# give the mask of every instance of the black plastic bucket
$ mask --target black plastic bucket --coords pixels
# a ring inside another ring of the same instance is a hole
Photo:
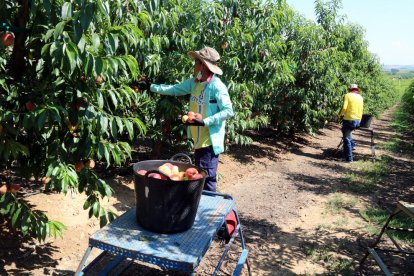
[[[370,128],[370,126],[372,122],[374,116],[369,114],[363,114],[360,122],[360,128]]]
[[[136,163],[133,165],[136,202],[136,217],[139,224],[144,228],[150,231],[160,233],[175,233],[185,231],[192,227],[195,219],[205,180],[207,173],[201,168],[188,163],[171,160],[149,160]],[[196,180],[189,180],[175,181],[168,178],[164,180],[148,177],[149,173],[154,171],[167,162],[177,166],[181,172],[191,168],[196,168],[204,177]],[[145,176],[138,174],[139,170],[144,170],[148,171]]]

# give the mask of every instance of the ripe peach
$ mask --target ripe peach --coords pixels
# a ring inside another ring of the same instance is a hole
[[[147,176],[151,178],[162,179],[162,175],[157,173],[151,173]]]
[[[68,123],[67,126],[69,131],[72,132],[76,130],[77,128],[77,126],[75,125],[70,124],[72,123]]]
[[[14,43],[14,38],[13,34],[9,33],[4,33],[1,37],[1,41],[5,47],[8,47],[13,45]]]
[[[5,183],[4,185],[0,186],[0,194],[4,194],[8,191],[7,186]]]
[[[192,123],[192,121],[195,115],[195,113],[191,111],[190,110],[187,114],[188,118],[188,122]]]
[[[186,123],[189,117],[188,115],[183,115],[181,119],[183,123]]]
[[[97,76],[95,79],[95,83],[98,85],[101,85],[103,82],[104,81],[102,77],[101,76]]]
[[[168,176],[170,176],[172,173],[171,167],[167,166],[169,165],[164,164],[162,165],[159,167],[158,166],[158,171],[163,173],[164,174]]]
[[[227,49],[228,47],[228,43],[226,42],[222,42],[221,45],[222,50],[223,49]]]
[[[162,165],[169,167],[172,171],[172,169],[174,165],[168,162],[166,163],[165,163]]]
[[[189,168],[187,169],[186,169],[185,173],[189,179],[191,179],[193,175],[198,174],[198,170],[195,168]]]
[[[36,106],[33,102],[29,101],[25,103],[25,106],[28,111],[30,111],[34,110]]]
[[[193,118],[202,119],[202,115],[199,113],[195,113],[194,116],[195,117]]]
[[[90,169],[93,169],[95,166],[95,161],[92,159],[90,159],[85,162],[85,166]]]
[[[42,177],[41,181],[42,181],[43,184],[47,184],[51,181],[51,177]]]
[[[75,166],[75,170],[76,172],[80,172],[84,167],[84,163],[81,161],[80,161],[76,163]]]
[[[140,170],[136,172],[140,175],[145,175],[147,172],[147,170]]]
[[[184,173],[186,172],[179,172],[178,174],[181,180],[188,180],[188,178],[186,174]]]
[[[83,103],[79,101],[80,102],[77,102],[74,106],[75,109],[78,110],[79,110],[81,106]]]
[[[171,180],[177,181],[181,181],[182,180],[179,174],[173,174],[169,176]]]
[[[201,178],[203,178],[203,175],[199,173],[192,175],[191,180],[203,179]]]
[[[10,189],[12,193],[17,193],[20,189],[20,184],[12,184],[11,187],[11,189]]]
[[[141,92],[140,91],[140,88],[138,86],[134,85],[132,85],[131,88],[137,93]]]
[[[172,175],[173,174],[178,174],[179,173],[179,169],[178,166],[173,165],[171,168]]]

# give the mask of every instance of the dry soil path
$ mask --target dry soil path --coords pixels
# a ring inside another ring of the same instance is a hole
[[[351,165],[334,156],[333,152],[340,140],[340,129],[338,124],[331,124],[314,137],[308,136],[294,139],[291,143],[283,142],[278,138],[260,136],[260,141],[246,148],[233,148],[226,154],[222,155],[219,171],[222,176],[220,183],[220,192],[232,194],[237,202],[237,208],[240,213],[250,254],[249,258],[253,275],[277,275],[318,274],[327,272],[324,262],[315,262],[305,254],[306,248],[327,244],[342,258],[354,262],[360,257],[362,250],[358,245],[357,239],[365,234],[361,228],[362,221],[355,207],[336,215],[326,214],[326,203],[344,184],[341,180]],[[0,265],[0,273],[13,274],[27,273],[31,275],[72,275],[76,268],[88,243],[88,237],[99,228],[99,223],[96,219],[88,220],[86,211],[82,209],[84,197],[77,195],[50,195],[38,194],[29,199],[37,209],[46,211],[51,218],[64,222],[69,228],[64,234],[64,239],[49,240],[44,244],[33,242],[26,242],[20,250],[12,247],[0,252],[4,260]],[[111,182],[117,194],[106,203],[119,214],[134,206],[134,197],[132,176],[116,177]],[[207,253],[196,272],[197,276],[211,273],[223,242],[217,240]],[[373,125],[378,134],[378,142],[386,141],[392,133],[389,127],[391,116],[389,112],[384,114],[380,120],[375,120]],[[363,132],[355,132],[355,138],[359,145],[356,152],[356,159],[370,158],[369,135]],[[126,275],[176,275],[176,273],[154,269],[147,269],[137,265],[127,270]],[[223,274],[229,274],[234,264],[230,261],[224,265]],[[237,258],[233,252],[231,258]]]

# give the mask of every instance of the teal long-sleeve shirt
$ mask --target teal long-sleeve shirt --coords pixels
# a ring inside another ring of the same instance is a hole
[[[204,92],[205,92],[204,96],[206,108],[206,116],[203,120],[206,128],[208,126],[213,149],[215,154],[221,154],[224,150],[225,120],[233,116],[234,114],[231,100],[229,96],[227,87],[225,85],[215,74],[210,82],[205,85]],[[195,78],[191,78],[181,83],[173,85],[159,84],[161,85],[153,84],[151,85],[150,90],[153,92],[165,95],[180,96],[190,94],[193,92],[196,85]],[[187,131],[189,137],[191,137],[190,131]]]

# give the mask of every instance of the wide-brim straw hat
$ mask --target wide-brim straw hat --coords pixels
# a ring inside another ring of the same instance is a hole
[[[209,47],[206,47],[198,51],[191,51],[186,54],[193,59],[197,59],[204,63],[203,64],[207,66],[210,71],[216,74],[221,75],[223,74],[223,71],[219,68],[218,63],[219,59],[220,61],[220,56],[218,52],[213,48]]]

